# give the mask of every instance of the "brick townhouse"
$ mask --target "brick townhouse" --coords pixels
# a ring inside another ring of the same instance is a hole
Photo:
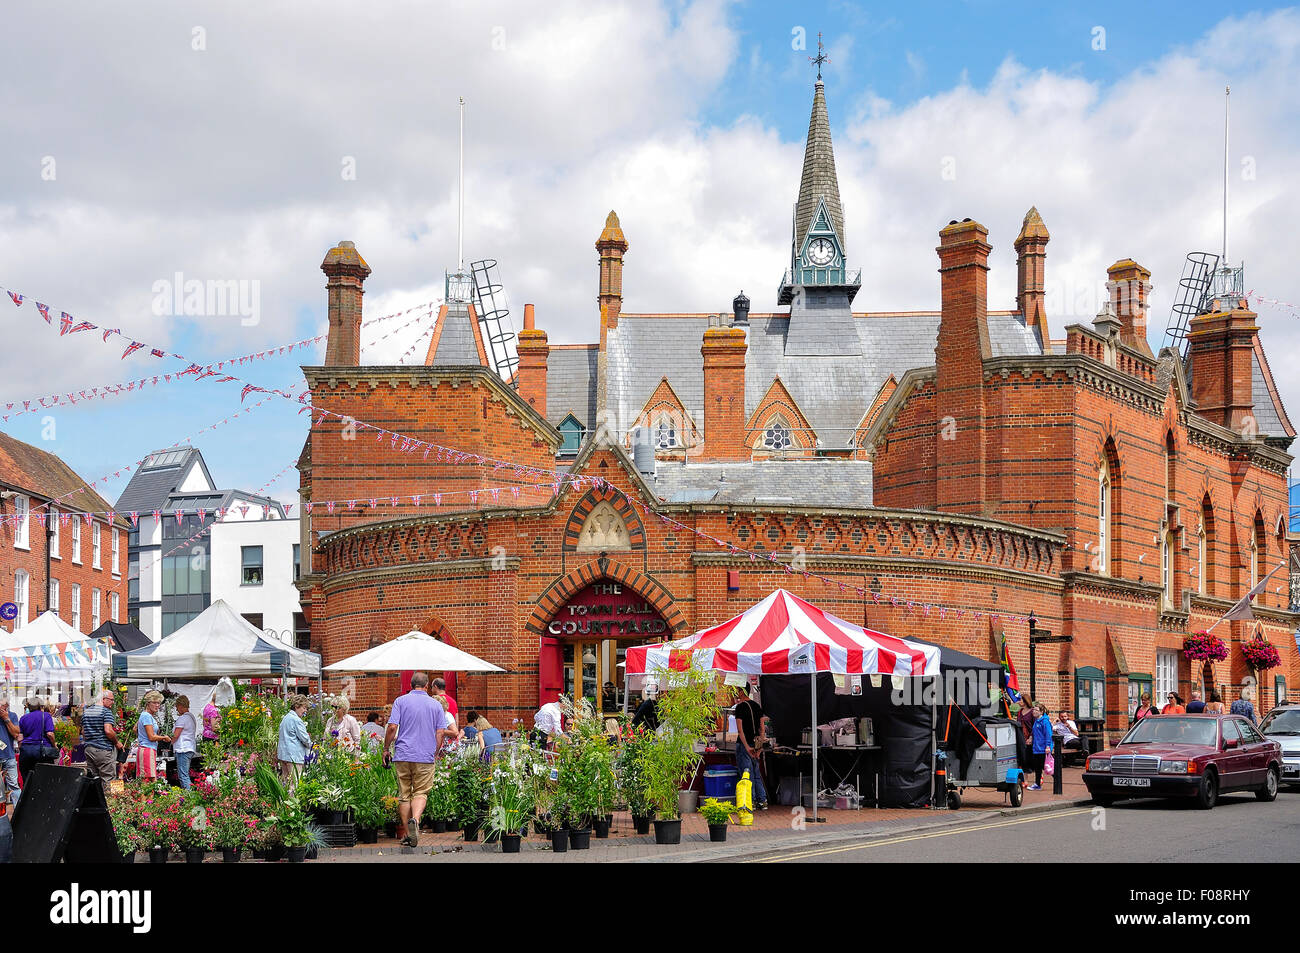
[[[778,286],[778,313],[751,313],[743,291],[725,314],[624,313],[623,266],[630,244],[612,211],[598,239],[598,340],[588,345],[552,345],[529,304],[517,342],[518,370],[501,378],[475,307],[450,279],[423,366],[361,366],[359,327],[369,266],[349,241],[325,256],[330,329],[325,366],[303,368],[317,408],[300,461],[304,552],[312,555],[298,584],[315,645],[329,663],[414,628],[436,634],[505,668],[507,674],[462,676],[459,705],[485,710],[502,727],[562,690],[602,698],[629,644],[683,635],[732,616],[781,585],[870,627],[991,658],[1003,633],[1024,682],[1029,681],[1029,615],[1037,628],[1071,640],[1036,646],[1039,696],[1121,731],[1141,691],[1212,685],[1235,698],[1249,678],[1239,643],[1260,635],[1280,649],[1284,665],[1261,679],[1261,708],[1299,676],[1284,572],[1255,601],[1254,620],[1219,625],[1232,655],[1208,670],[1181,655],[1182,637],[1211,623],[1286,556],[1288,449],[1295,435],[1278,398],[1253,315],[1240,300],[1207,301],[1189,331],[1187,352],[1152,352],[1146,340],[1147,269],[1125,257],[1108,270],[1111,299],[1096,320],[1050,340],[1045,306],[1047,227],[1032,208],[1017,239],[1017,298],[1009,310],[988,308],[988,232],[977,221],[954,221],[938,233],[939,308],[928,312],[854,311],[861,275],[851,270],[823,85],[817,82],[794,215],[790,259]],[[392,699],[396,680],[375,676],[356,683],[363,708]],[[412,439],[532,469],[487,467],[444,452],[410,452]],[[600,477],[599,487],[538,478],[557,469],[566,476]]]
[[[127,604],[127,522],[120,517],[107,518],[113,507],[86,486],[86,482],[55,454],[0,433],[0,585],[0,602],[14,602],[19,609],[16,619],[2,623],[8,630],[25,625],[50,608],[56,610],[61,619],[86,635],[106,621],[125,621]]]

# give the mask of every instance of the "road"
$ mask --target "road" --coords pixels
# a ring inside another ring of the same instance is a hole
[[[1126,801],[1107,809],[1082,807],[1042,814],[981,820],[969,826],[935,831],[927,831],[799,850],[757,853],[743,858],[743,862],[868,863],[954,861],[1013,863],[1020,861],[1076,863],[1130,861],[1147,863],[1300,862],[1300,791],[1284,789],[1273,803],[1259,803],[1251,793],[1224,795],[1213,811],[1200,811],[1190,804],[1169,800]]]

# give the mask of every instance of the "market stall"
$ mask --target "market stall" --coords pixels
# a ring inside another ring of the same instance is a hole
[[[102,681],[108,671],[109,651],[107,644],[98,638],[84,635],[64,621],[54,612],[47,610],[30,623],[14,632],[0,631],[0,665],[4,684],[10,692],[24,693],[34,687],[58,693],[71,701],[74,688],[93,693],[95,683]]]
[[[197,618],[160,641],[112,657],[112,672],[118,678],[185,679],[263,677],[319,677],[321,672],[320,655],[290,646],[266,634],[243,618],[223,600],[217,600]]]
[[[724,623],[672,642],[629,648],[627,655],[627,673],[633,675],[686,668],[692,658],[702,667],[716,671],[763,676],[763,702],[779,736],[795,733],[801,743],[803,728],[823,724],[818,714],[836,699],[833,675],[890,681],[894,676],[905,682],[940,674],[940,647],[897,638],[844,621],[781,588],[754,606]],[[928,774],[923,740],[920,752],[907,748],[908,763],[920,771],[922,780]],[[819,763],[820,738],[814,730],[809,739],[813,778],[820,778]],[[775,711],[766,686],[778,676],[801,676],[797,679],[786,677],[775,693]],[[901,714],[889,719],[914,728]],[[806,700],[806,708],[793,701],[799,691]],[[931,722],[928,712],[922,736],[928,735]],[[814,818],[819,807],[813,798]]]

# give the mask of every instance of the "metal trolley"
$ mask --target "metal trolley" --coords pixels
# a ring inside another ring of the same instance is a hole
[[[986,743],[977,748],[967,768],[966,777],[959,777],[960,763],[951,751],[942,752],[946,782],[947,808],[951,810],[959,809],[962,802],[961,792],[968,787],[991,787],[1010,796],[1011,807],[1020,807],[1023,801],[1023,786],[1024,772],[1019,766],[1017,757],[1016,728],[1009,724],[989,724],[984,733]]]

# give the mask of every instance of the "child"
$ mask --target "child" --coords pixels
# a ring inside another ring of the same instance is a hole
[[[1035,717],[1032,727],[1032,767],[1035,773],[1035,783],[1028,788],[1035,791],[1041,790],[1042,773],[1044,768],[1047,754],[1052,750],[1052,727],[1044,705],[1040,703],[1034,707]]]

